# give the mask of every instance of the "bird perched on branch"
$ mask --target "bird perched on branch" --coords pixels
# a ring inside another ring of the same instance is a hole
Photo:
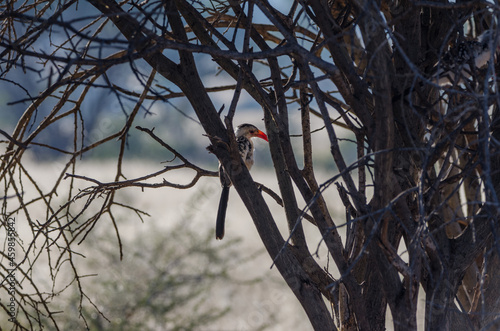
[[[462,82],[472,76],[475,69],[484,67],[493,58],[496,62],[497,56],[500,52],[500,43],[496,42],[494,34],[492,30],[486,30],[475,40],[469,40],[461,42],[444,54],[435,67],[435,72],[432,81],[441,86],[451,86]]]
[[[241,124],[237,129],[235,134],[238,146],[239,153],[249,171],[254,163],[253,153],[254,149],[252,138],[257,137],[268,141],[267,135],[258,129],[254,125],[248,124]],[[231,184],[231,180],[225,171],[223,166],[219,163],[219,174],[222,190],[218,211],[216,223],[216,239],[222,239],[224,236],[225,219],[229,195],[229,191]]]

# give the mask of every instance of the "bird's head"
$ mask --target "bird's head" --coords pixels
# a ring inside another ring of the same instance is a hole
[[[237,127],[236,133],[236,137],[240,137],[244,136],[248,139],[255,137],[256,137],[266,140],[264,141],[268,141],[267,135],[263,132],[258,129],[258,128],[251,124],[242,124]]]

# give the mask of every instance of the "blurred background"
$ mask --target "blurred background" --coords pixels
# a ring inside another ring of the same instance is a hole
[[[17,262],[31,263],[26,273],[35,281],[26,285],[25,277],[18,276],[24,292],[37,285],[38,292],[45,293],[42,301],[49,303],[52,316],[63,330],[260,330],[309,330],[311,326],[299,304],[273,265],[272,260],[265,251],[249,215],[235,192],[231,191],[225,238],[221,241],[215,241],[214,229],[220,189],[218,177],[203,177],[193,188],[182,190],[167,187],[153,188],[122,188],[115,192],[112,218],[107,214],[90,224],[81,221],[97,213],[105,196],[97,196],[88,207],[79,194],[94,184],[88,180],[64,178],[67,172],[106,183],[116,181],[121,139],[112,139],[84,153],[68,168],[71,156],[64,152],[85,148],[120,131],[128,120],[149,75],[148,66],[139,60],[132,65],[125,63],[115,66],[89,85],[80,85],[57,113],[63,114],[77,107],[77,116],[62,116],[37,132],[59,101],[65,89],[56,90],[32,111],[23,137],[35,136],[22,158],[22,168],[11,177],[19,181],[26,206],[4,189],[3,213],[15,219],[18,233]],[[137,178],[151,174],[178,162],[170,152],[134,126],[139,126],[153,130],[155,134],[195,165],[211,171],[217,171],[217,158],[206,150],[209,142],[189,104],[167,80],[157,75],[126,137],[120,180]],[[18,66],[3,73],[0,80],[0,129],[11,135],[36,98],[51,87],[52,82],[62,79],[57,63],[26,57]],[[42,225],[74,198],[69,214],[75,218],[70,230],[81,231],[68,260],[49,261],[66,249],[55,242],[42,244],[35,239],[44,249],[38,252],[30,245],[37,228],[45,230]],[[225,114],[233,97],[235,81],[219,69],[210,56],[197,54],[198,69],[207,87],[230,87],[210,94],[215,105]],[[312,117],[315,172],[320,184],[337,174],[321,119]],[[267,144],[263,141],[256,141],[256,161],[252,173],[253,179],[279,193]],[[243,91],[239,101],[234,124],[251,123],[264,130],[262,109]],[[62,27],[55,26],[51,34],[34,40],[32,47],[48,54],[66,56],[65,49],[54,45],[62,45],[67,38]],[[87,2],[81,2],[64,13],[64,20],[82,28],[96,12]],[[179,184],[188,184],[194,173],[183,168],[143,181],[147,183],[160,183],[164,180]],[[325,196],[339,226],[345,222],[344,209],[337,197],[335,187],[329,187]],[[285,239],[289,235],[283,210],[274,200],[264,195]],[[347,163],[357,160],[352,135],[338,129]],[[306,234],[318,245],[315,257],[327,261],[328,257],[315,228],[305,223]],[[290,134],[300,133],[300,110],[290,108]],[[112,46],[90,50],[101,59],[117,50]],[[256,61],[253,72],[267,80],[268,68]],[[116,32],[108,25],[99,33],[99,38],[116,38]],[[301,136],[296,136],[294,148],[300,165],[302,156]],[[1,138],[0,153],[5,154],[8,140]],[[0,313],[0,325],[9,326],[8,317]],[[260,12],[255,12],[256,22],[264,19]],[[6,233],[1,231],[0,242],[6,243]],[[38,198],[51,192],[48,202]],[[55,270],[48,265],[58,265]]]

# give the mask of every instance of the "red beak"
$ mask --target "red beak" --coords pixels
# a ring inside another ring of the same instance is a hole
[[[263,132],[259,130],[254,136],[263,139],[268,142],[268,138],[266,134]]]

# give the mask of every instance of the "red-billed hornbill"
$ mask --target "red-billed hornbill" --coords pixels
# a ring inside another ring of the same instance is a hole
[[[251,138],[257,137],[268,141],[266,134],[258,129],[254,125],[248,124],[241,124],[237,129],[235,134],[239,150],[240,155],[249,171],[254,163],[253,153],[254,151],[254,146]],[[218,211],[216,223],[216,239],[222,239],[224,236],[224,229],[227,206],[229,195],[229,191],[231,184],[231,180],[225,172],[223,166],[219,162],[219,175],[222,187],[222,191]]]

